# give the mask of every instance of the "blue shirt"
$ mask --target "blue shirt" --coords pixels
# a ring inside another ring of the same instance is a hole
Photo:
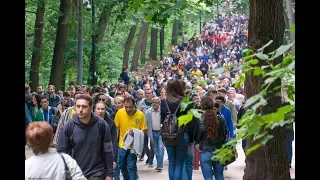
[[[225,119],[226,123],[226,127],[229,132],[229,138],[233,138],[235,136],[234,131],[234,126],[233,124],[231,112],[229,108],[228,108],[224,105],[223,105],[221,110],[220,111],[221,116]]]

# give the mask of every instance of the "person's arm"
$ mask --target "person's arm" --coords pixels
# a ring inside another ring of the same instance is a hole
[[[80,180],[86,180],[86,178],[83,173],[81,169],[77,163],[76,160],[73,159],[70,155],[66,154],[62,154],[69,169],[71,177],[73,178],[71,179]]]
[[[57,146],[57,152],[68,154],[70,146],[71,145],[67,136],[67,132],[68,126],[73,125],[70,123],[74,123],[70,121],[69,121],[61,128],[58,141],[59,142]]]
[[[225,118],[228,128],[230,134],[229,137],[232,138],[234,137],[234,125],[233,124],[231,112],[229,111],[231,113],[227,113],[227,115],[226,120]]]
[[[105,122],[105,127],[106,129],[104,137],[103,148],[104,157],[105,165],[105,175],[110,178],[113,179],[114,174],[113,163],[113,152],[111,136],[110,131],[109,125],[106,123]]]

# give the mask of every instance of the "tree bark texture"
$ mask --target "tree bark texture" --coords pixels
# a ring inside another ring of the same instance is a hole
[[[179,23],[178,20],[174,20],[172,30],[172,38],[171,43],[172,45],[176,45],[178,40]]]
[[[292,0],[286,0],[286,4],[288,16],[289,28],[295,24],[293,12],[292,7]],[[290,31],[290,36],[291,42],[295,41],[295,35],[294,33]],[[295,54],[295,45],[293,45],[292,48],[292,53]]]
[[[125,48],[124,54],[123,57],[123,63],[122,67],[126,67],[128,68],[129,59],[130,47],[134,37],[136,30],[136,25],[133,25],[130,29],[130,31],[124,46]]]
[[[250,10],[248,32],[248,46],[257,50],[271,40],[274,40],[271,45],[264,49],[264,53],[268,53],[276,49],[282,45],[284,33],[283,5],[281,0],[250,0]],[[287,155],[283,127],[280,128],[276,128],[269,132],[269,134],[274,136],[274,138],[268,141],[266,144],[250,154],[246,158],[246,166],[243,180],[289,180],[290,176],[289,165]],[[250,74],[246,74],[245,85],[245,92],[248,99],[260,92],[260,86],[263,82],[262,76],[254,76]],[[281,100],[279,95],[272,94],[265,98],[268,101],[268,105],[261,108],[260,113],[264,115],[274,112],[281,106]],[[281,85],[281,80],[279,79],[268,89],[272,89],[276,86]],[[275,65],[283,61],[281,56],[272,62]],[[267,64],[265,61],[259,61],[259,66]],[[251,138],[248,143],[249,148],[253,143]]]
[[[146,62],[146,58],[145,55],[146,57],[146,52],[147,44],[148,34],[149,24],[146,25],[148,25],[146,29],[145,31],[144,29],[144,33],[141,49],[141,64],[144,64]]]
[[[30,72],[30,77],[31,85],[30,83],[31,91],[34,92],[36,91],[36,88],[39,83],[39,74],[41,55],[41,51],[43,36],[44,19],[45,7],[45,0],[38,0],[38,4],[36,14],[35,27],[34,42],[34,46],[32,56]]]
[[[111,13],[111,9],[107,6],[105,6],[102,11],[100,16],[96,32],[95,36],[96,50],[96,56],[94,59],[93,55],[90,60],[89,71],[90,71],[89,73],[91,77],[89,77],[88,82],[89,80],[88,84],[94,85],[97,84],[97,75],[98,73],[94,71],[97,71],[96,67],[96,63],[99,59],[101,54],[101,51],[97,50],[99,49],[99,45],[102,43],[105,36],[109,21]]]
[[[164,40],[164,24],[160,31],[160,60],[163,60],[163,54]]]
[[[56,90],[59,90],[61,87],[63,73],[64,67],[63,69],[65,52],[68,36],[68,18],[70,13],[71,1],[72,0],[60,0],[60,12],[61,16],[59,16],[58,23],[56,38],[53,57],[51,71],[50,79],[49,84],[54,85]]]
[[[150,59],[153,60],[157,60],[157,50],[158,30],[157,28],[152,28],[151,31],[151,35],[150,50]]]
[[[141,28],[140,26],[140,30],[137,41],[136,42],[134,49],[134,53],[132,59],[131,65],[131,69],[129,70],[133,71],[137,71],[138,64],[138,60],[141,52],[142,45],[144,38],[144,33],[147,31],[148,27],[148,23],[144,22],[143,21]]]

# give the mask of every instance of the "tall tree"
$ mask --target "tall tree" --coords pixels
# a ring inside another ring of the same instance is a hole
[[[111,13],[112,7],[106,5],[104,6],[99,19],[99,22],[97,27],[97,31],[95,33],[95,38],[96,48],[98,48],[101,43],[102,43],[105,36],[107,27],[109,22],[109,20]],[[89,69],[90,75],[88,80],[88,84],[95,85],[97,84],[96,62],[98,60],[99,60],[101,53],[97,52],[99,53],[96,53],[96,56],[91,56]]]
[[[147,44],[148,34],[149,24],[147,24],[147,27],[145,31],[144,30],[143,42],[142,40],[141,51],[141,58],[140,56],[141,60],[141,64],[144,64],[146,59],[146,50]]]
[[[286,0],[286,7],[288,15],[288,19],[289,25],[290,27],[294,25],[295,24],[294,19],[294,17],[292,7],[292,0]],[[290,36],[291,42],[295,41],[295,37],[294,32],[290,31]],[[292,53],[295,54],[295,45],[293,45],[292,48]]]
[[[143,22],[141,28],[140,26],[140,30],[137,41],[136,42],[134,49],[134,53],[132,57],[131,67],[130,70],[133,71],[137,71],[138,64],[138,60],[141,52],[142,44],[144,39],[144,35],[146,35],[143,33],[147,32],[148,28],[148,24],[147,22]]]
[[[129,59],[130,47],[134,37],[136,30],[136,25],[133,25],[130,29],[130,31],[124,46],[125,50],[124,51],[123,59],[123,63],[122,67],[126,67],[128,68]]]
[[[64,68],[63,69],[65,52],[68,36],[68,18],[70,13],[71,1],[72,0],[60,0],[60,15],[58,20],[58,24],[56,38],[52,63],[50,78],[49,84],[55,85],[55,86],[57,90],[61,88],[63,72]]]
[[[156,28],[152,28],[151,31],[151,35],[150,50],[150,59],[155,60],[157,60],[157,45],[158,33],[158,29]]]
[[[178,40],[179,23],[178,20],[175,19],[173,23],[172,30],[172,37],[171,44],[176,45]]]
[[[31,85],[30,85],[32,92],[37,90],[36,89],[36,88],[39,83],[39,71],[41,55],[42,40],[44,39],[42,38],[43,32],[44,22],[45,4],[45,0],[38,0],[38,4],[36,14],[35,27],[34,42],[34,46],[32,56],[30,73],[30,77]]]
[[[250,0],[250,10],[248,30],[248,47],[254,49],[258,49],[271,40],[274,40],[271,45],[264,49],[264,54],[275,50],[282,45],[284,33],[284,28],[283,7],[282,0]],[[290,175],[289,166],[286,149],[284,138],[284,130],[281,126],[269,131],[269,134],[274,136],[274,138],[268,141],[265,145],[254,151],[246,157],[246,166],[243,178],[245,180],[273,180],[277,179],[286,180],[290,180]],[[264,80],[259,76],[255,76],[251,74],[246,74],[245,85],[245,92],[248,99],[260,92],[260,86]],[[274,95],[265,98],[268,100],[268,106],[263,106],[260,110],[260,114],[268,114],[276,111],[281,105],[281,100],[279,96]],[[281,80],[279,79],[269,88],[272,89],[275,87],[281,85]],[[283,61],[281,56],[273,61],[274,65],[278,64]],[[250,138],[247,142],[250,147],[256,143]],[[265,61],[259,60],[259,66],[264,65]]]

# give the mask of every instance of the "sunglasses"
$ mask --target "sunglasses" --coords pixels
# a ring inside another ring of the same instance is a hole
[[[107,99],[101,98],[97,99],[100,101],[105,101]]]

